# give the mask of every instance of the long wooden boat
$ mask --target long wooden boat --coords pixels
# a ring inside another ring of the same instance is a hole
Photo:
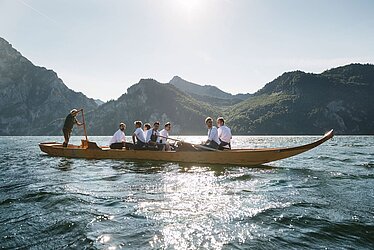
[[[318,146],[333,137],[333,129],[325,134],[322,138],[309,144],[295,147],[283,148],[240,149],[227,150],[221,151],[173,151],[169,152],[163,151],[134,150],[118,149],[111,149],[108,147],[98,147],[96,143],[82,140],[82,145],[78,146],[69,144],[65,149],[61,143],[51,142],[39,143],[40,150],[51,156],[65,157],[70,158],[103,159],[141,160],[196,163],[209,164],[219,164],[234,165],[249,166],[258,165],[294,156],[314,148]]]

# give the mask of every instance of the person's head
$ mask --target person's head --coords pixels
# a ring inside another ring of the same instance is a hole
[[[164,125],[164,127],[166,131],[170,131],[171,129],[171,124],[172,123],[168,122]]]
[[[160,125],[160,123],[161,122],[158,121],[154,122],[153,127],[154,130],[158,130]]]
[[[150,129],[151,127],[152,126],[148,123],[145,123],[143,129],[145,131]]]
[[[142,124],[142,122],[140,121],[135,121],[134,124],[136,128],[141,128]]]
[[[77,115],[79,111],[77,109],[73,109],[70,111],[70,115],[71,113],[74,117],[75,116]]]
[[[217,120],[217,126],[220,127],[224,125],[224,118],[222,117],[218,117]]]
[[[119,124],[119,128],[122,132],[123,131],[126,129],[126,124],[122,122]]]
[[[205,120],[205,122],[208,128],[211,128],[213,125],[213,119],[211,117],[207,117]]]

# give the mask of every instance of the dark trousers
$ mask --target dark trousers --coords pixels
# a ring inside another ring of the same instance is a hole
[[[125,142],[121,142],[119,143],[112,143],[110,146],[111,149],[123,149],[124,146],[127,149],[125,150],[134,149],[134,144],[132,143]]]
[[[71,134],[72,130],[66,129],[61,130],[63,131],[64,138],[65,140],[63,144],[63,147],[67,147]]]
[[[133,149],[136,150],[142,150],[146,149],[146,143],[143,142],[139,140],[138,139],[134,145],[133,143]]]
[[[125,145],[125,143],[124,142],[121,142],[117,143],[112,143],[110,146],[111,149],[122,149]]]
[[[219,144],[218,144],[214,141],[209,141],[208,143],[204,144],[204,146],[215,149],[218,149],[219,148]]]
[[[147,144],[146,147],[147,150],[158,151],[162,151],[164,147],[164,144],[160,144],[158,143],[156,144]]]
[[[166,146],[165,144],[159,144],[161,143],[157,144],[158,149],[159,151],[163,151]]]
[[[231,144],[223,141],[221,140],[220,139],[221,144],[220,142],[219,147],[218,149],[221,150],[227,149],[231,149]],[[229,148],[228,148],[224,146],[229,146]]]

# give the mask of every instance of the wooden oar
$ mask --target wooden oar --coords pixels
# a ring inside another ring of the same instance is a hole
[[[157,136],[163,138],[168,139],[179,142],[185,142],[183,140],[175,139],[170,137],[166,137],[159,135]],[[189,144],[191,144],[190,142]]]
[[[198,144],[193,144],[193,146],[201,149],[212,151],[220,151],[220,150],[208,147],[209,146],[206,146]]]
[[[159,137],[172,140],[174,141],[181,142],[192,145],[193,147],[202,149],[212,151],[220,151],[217,149],[211,148],[203,145],[190,143],[188,142],[182,141],[184,140],[175,139],[170,137],[166,137],[159,135]]]
[[[82,122],[84,126],[84,132],[86,140],[88,143],[88,138],[87,134],[85,121],[84,116],[83,108],[81,109],[77,112],[82,112]]]

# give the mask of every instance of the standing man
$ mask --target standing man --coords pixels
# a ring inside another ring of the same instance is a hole
[[[68,115],[67,116],[65,120],[63,128],[64,140],[63,147],[67,147],[71,134],[74,124],[76,124],[79,126],[83,125],[84,124],[77,121],[76,116],[79,112],[77,109],[72,109]]]
[[[213,120],[211,117],[207,117],[205,120],[206,125],[208,129],[208,137],[207,141],[203,144],[204,146],[209,147],[214,149],[218,149],[220,143],[218,135],[218,131],[216,127],[214,126],[213,125]]]
[[[119,125],[119,128],[115,133],[111,139],[109,143],[110,148],[113,149],[121,149],[125,146],[126,140],[125,134],[126,124],[121,122]]]
[[[220,142],[219,147],[218,149],[222,150],[227,149],[231,149],[231,140],[232,138],[231,129],[224,124],[224,120],[223,117],[219,117],[220,118],[217,118],[218,135]]]

